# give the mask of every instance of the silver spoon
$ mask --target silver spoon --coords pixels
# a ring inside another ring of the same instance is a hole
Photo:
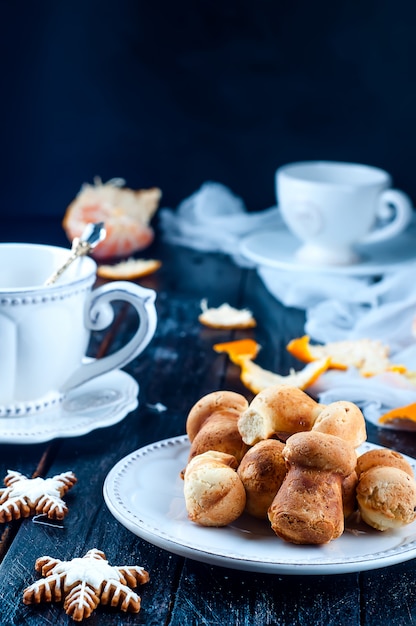
[[[68,267],[74,261],[79,257],[87,254],[106,237],[106,232],[103,221],[99,223],[91,224],[87,225],[80,237],[74,238],[71,248],[71,254],[62,266],[57,269],[45,282],[45,286],[48,286],[56,282],[56,281]]]

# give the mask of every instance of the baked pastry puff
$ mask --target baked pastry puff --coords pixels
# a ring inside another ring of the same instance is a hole
[[[372,527],[382,531],[399,528],[411,523],[416,520],[416,484],[411,466],[404,457],[397,452],[386,449],[375,449],[367,452],[358,458],[357,467],[359,478],[357,489],[357,501],[362,520]]]
[[[336,436],[318,432],[308,431],[295,434],[288,438],[283,453],[288,469],[286,476],[269,509],[268,515],[272,528],[277,535],[286,541],[297,544],[324,544],[340,536],[344,529],[343,490],[343,480],[354,472],[356,463],[356,455],[354,447],[348,442]]]
[[[254,397],[247,409],[242,412],[238,422],[238,427],[244,442],[252,446],[259,441],[277,436],[282,439],[297,432],[311,430],[316,418],[324,406],[319,404],[303,391],[296,387],[289,385],[275,385],[264,389]]]
[[[318,403],[305,392],[298,388],[290,385],[275,385],[264,389],[254,397],[247,409],[242,411],[238,421],[238,428],[244,442],[252,446],[260,440],[276,437],[283,440],[298,432],[314,430],[325,433],[338,436],[357,447],[365,441],[367,436],[364,416],[356,404],[346,401],[339,401],[326,405]]]
[[[276,439],[268,439],[259,442],[250,448],[243,458],[238,468],[237,472],[244,486],[246,493],[246,504],[245,511],[254,517],[267,520],[267,513],[270,506],[286,475],[286,464],[282,452],[284,448],[284,444]]]
[[[322,432],[340,437],[353,445],[354,448],[358,448],[367,438],[365,419],[361,411],[357,405],[349,401],[335,401],[323,407],[312,426],[312,430]]]
[[[185,503],[189,518],[194,522],[203,526],[224,526],[236,520],[244,511],[246,500],[246,495],[244,487],[236,471],[238,463],[232,455],[215,451],[208,451],[193,458],[187,465],[184,475],[184,491]]]
[[[186,431],[191,444],[191,448],[188,461],[198,455],[210,450],[214,450],[233,455],[239,463],[248,449],[248,445],[244,443],[238,428],[238,420],[241,414],[248,406],[246,398],[240,394],[229,391],[217,391],[203,396],[191,409],[186,420]]]

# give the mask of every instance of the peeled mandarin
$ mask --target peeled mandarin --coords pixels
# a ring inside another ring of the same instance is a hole
[[[158,207],[161,196],[161,190],[157,188],[144,189],[135,191],[123,186],[125,182],[121,179],[115,179],[103,184],[100,179],[96,178],[93,185],[84,184],[76,197],[70,204],[65,213],[62,225],[68,237],[72,241],[75,237],[79,237],[88,223],[104,222],[106,230],[106,238],[98,244],[91,254],[95,258],[100,260],[121,257],[126,257],[137,251],[148,247],[154,239],[154,232],[151,226],[150,222]]]

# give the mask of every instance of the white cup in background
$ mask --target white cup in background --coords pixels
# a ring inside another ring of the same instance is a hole
[[[408,196],[401,191],[391,188],[392,182],[391,176],[385,171],[379,168],[360,164],[328,161],[306,161],[284,165],[276,171],[276,188],[277,200],[283,220],[291,232],[303,243],[297,253],[297,258],[302,261],[322,265],[348,265],[360,260],[354,249],[355,244],[369,244],[394,237],[405,230],[412,217],[412,204]]]
[[[28,414],[46,409],[61,401],[67,392],[98,376],[127,364],[142,352],[153,336],[156,328],[155,292],[126,281],[116,281],[92,290],[96,277],[96,263],[89,257],[78,258],[53,285],[45,286],[45,281],[68,258],[69,250],[53,246],[30,244],[0,244],[0,416],[4,417]],[[102,330],[110,325],[114,316],[112,304],[117,301],[130,303],[135,309],[139,319],[138,329],[126,344],[107,356],[95,359],[84,359],[92,330]]]

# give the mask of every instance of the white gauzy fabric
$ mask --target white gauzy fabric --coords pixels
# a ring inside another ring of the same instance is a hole
[[[207,182],[196,192],[180,204],[176,211],[166,208],[159,209],[159,221],[163,235],[166,241],[205,251],[214,251],[228,253],[240,264],[246,266],[252,266],[251,262],[245,260],[238,252],[239,240],[257,230],[266,230],[270,228],[278,228],[282,223],[279,210],[275,207],[256,213],[249,213],[241,199],[236,196],[226,187],[219,183]]]
[[[392,353],[401,350],[414,341],[412,334],[412,322],[416,315],[416,271],[414,267],[398,269],[396,273],[386,274],[379,282],[357,289],[355,293],[351,293],[351,300],[343,299],[331,299],[321,302],[309,309],[307,314],[306,331],[317,340],[324,343],[337,340],[367,337],[373,339],[383,339],[389,346]]]
[[[412,323],[416,315],[416,269],[410,266],[387,273],[376,282],[372,278],[320,273],[304,273],[260,266],[256,268],[267,289],[286,306],[304,309],[306,314],[305,331],[313,340],[323,343],[348,339],[367,338],[380,340],[390,348],[391,359],[398,364],[405,355],[407,368],[416,371],[416,340],[412,333]],[[235,262],[244,266],[254,265],[239,254],[238,249],[242,238],[257,231],[284,227],[278,208],[274,207],[255,213],[248,213],[243,201],[232,193],[227,187],[215,182],[208,182],[181,203],[176,211],[167,208],[159,210],[160,228],[166,241],[205,251],[218,251],[231,255]],[[355,370],[345,372],[329,372],[320,378],[320,384],[316,388],[320,401],[326,403],[335,399],[350,399],[365,408],[372,420],[383,411],[406,404],[407,400],[416,401],[416,390],[410,383],[404,389],[399,382],[403,377],[395,375],[363,379]]]

